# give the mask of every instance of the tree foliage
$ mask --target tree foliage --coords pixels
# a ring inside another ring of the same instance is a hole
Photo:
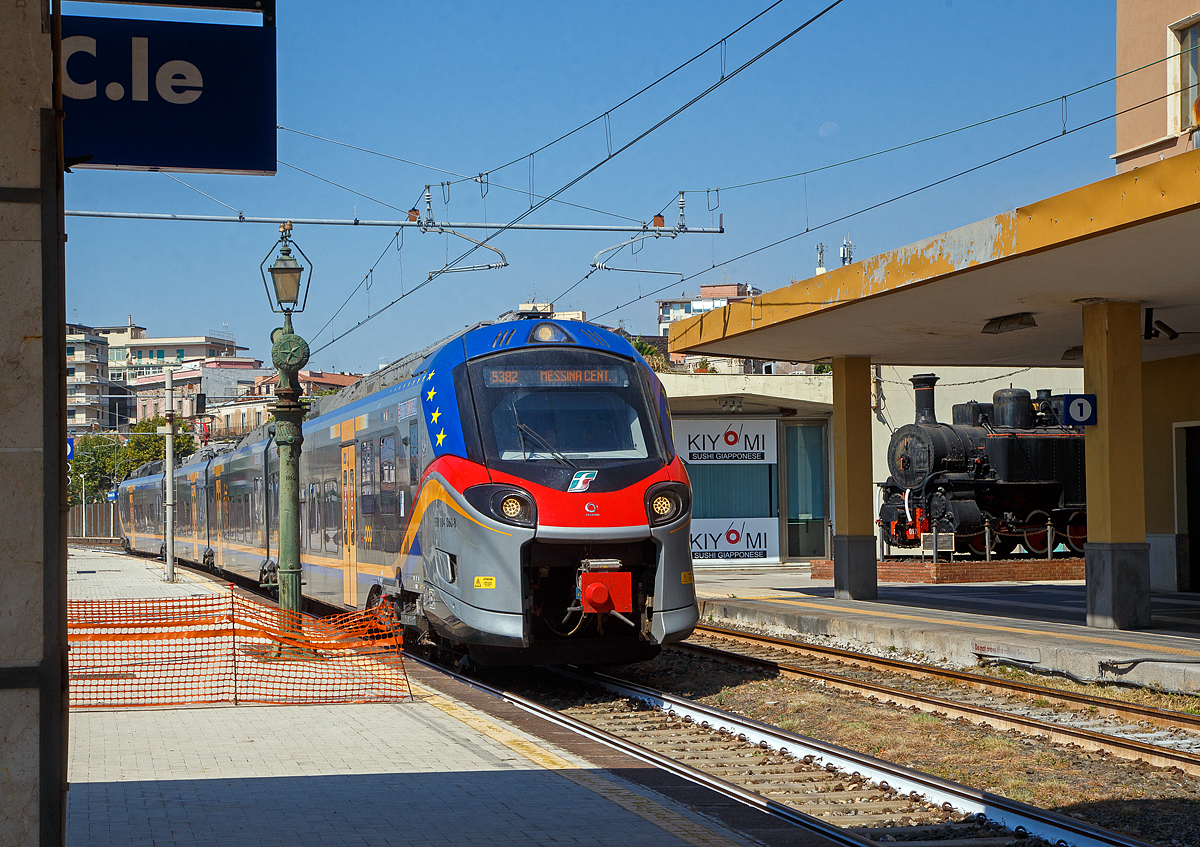
[[[665,356],[656,348],[640,338],[632,338],[632,345],[637,352],[646,360],[652,371],[657,372],[667,372],[672,370],[672,366]]]
[[[165,458],[165,437],[155,434],[157,427],[167,425],[163,415],[137,422],[128,436],[117,433],[106,433],[77,437],[75,445],[75,457],[70,464],[69,501],[71,505],[82,502],[85,495],[87,503],[101,500],[108,491],[129,473],[144,463]],[[195,439],[186,433],[174,436],[176,462],[196,452]]]

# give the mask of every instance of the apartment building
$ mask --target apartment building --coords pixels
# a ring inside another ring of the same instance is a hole
[[[108,345],[106,338],[89,326],[69,323],[66,327],[67,397],[67,419],[69,432],[80,432],[94,428],[111,426],[112,408],[109,387]]]
[[[201,413],[198,395],[204,395],[204,414],[216,414],[215,409],[251,394],[256,382],[275,374],[273,369],[263,367],[263,361],[247,357],[228,357],[189,362],[172,368],[174,412],[181,417],[192,417]],[[136,392],[136,408],[133,415],[134,421],[157,416],[166,412],[165,373],[141,375],[133,378],[128,386]]]
[[[209,359],[238,357],[238,352],[249,348],[237,346],[234,336],[226,332],[209,333],[204,335],[155,337],[148,336],[146,328],[133,323],[131,314],[126,325],[95,327],[93,331],[107,339],[110,377],[116,383],[129,384],[144,376],[161,374],[166,366],[176,367],[184,362]]]
[[[1122,173],[1194,149],[1200,124],[1200,4],[1197,0],[1117,0],[1116,70],[1119,77],[1116,84],[1116,151],[1111,157],[1116,164],[1116,173]]]

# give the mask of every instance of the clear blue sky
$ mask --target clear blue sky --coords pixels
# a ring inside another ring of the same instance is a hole
[[[605,111],[672,67],[712,44],[768,5],[760,2],[632,3],[327,3],[280,0],[278,34],[278,124],[459,173],[493,171],[486,199],[474,183],[455,184],[443,204],[444,174],[280,131],[277,176],[181,175],[180,179],[251,216],[394,219],[399,212],[284,166],[283,161],[406,210],[432,181],[436,219],[506,222],[528,208],[528,164],[493,170]],[[715,188],[821,167],[1049,100],[1114,75],[1114,4],[935,0],[892,3],[849,0],[564,194],[561,199],[643,221],[665,206],[671,223],[678,190]],[[828,266],[845,231],[861,259],[1113,174],[1114,127],[1111,120],[833,226],[817,225],[1062,133],[1063,106],[1055,104],[909,149],[791,180],[721,193],[719,209],[710,213],[704,193],[688,195],[687,223],[707,226],[723,213],[726,234],[650,241],[634,259],[626,249],[613,264],[689,274],[811,227],[802,237],[692,280],[659,296],[697,293],[701,281],[746,281],[767,291],[813,273],[816,242],[829,244]],[[194,334],[225,326],[257,357],[269,359],[269,331],[280,322],[269,311],[257,268],[278,235],[270,225],[140,222],[67,218],[68,319],[96,325],[123,323],[128,313],[155,335]],[[594,253],[623,239],[611,233],[505,233],[494,241],[511,264],[504,270],[445,275],[313,358],[312,367],[369,371],[477,320],[491,318],[527,299],[552,299],[586,273]],[[316,349],[470,246],[455,238],[409,230],[376,267],[370,292],[360,291],[328,330],[316,335],[386,248],[394,231],[376,228],[300,227],[293,233],[316,268],[307,310],[295,323]],[[66,178],[66,208],[229,215],[229,210],[160,174],[77,170]],[[612,146],[619,147],[716,81],[722,70],[719,50],[611,115]],[[536,156],[534,191],[548,194],[606,157],[608,147],[601,123]],[[728,41],[724,68],[732,70],[827,5],[827,0],[787,0]],[[671,281],[662,275],[599,272],[555,305],[586,310],[591,318]],[[1068,130],[1113,113],[1112,83],[1067,101]],[[636,332],[656,332],[653,296],[600,319]],[[551,223],[619,223],[620,219],[551,202],[528,220]],[[67,2],[66,14],[167,17],[162,10]],[[238,16],[190,12],[186,19],[236,21]],[[494,260],[481,250],[468,263]]]

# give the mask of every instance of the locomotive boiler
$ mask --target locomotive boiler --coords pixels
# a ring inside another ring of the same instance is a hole
[[[879,519],[883,537],[892,547],[917,548],[924,533],[954,534],[956,551],[983,557],[990,542],[993,555],[1008,555],[1020,544],[1030,554],[1046,555],[1048,546],[1062,541],[1075,553],[1082,554],[1087,535],[1083,430],[1063,425],[1064,398],[1041,388],[1034,397],[1025,389],[1007,388],[996,391],[990,403],[970,402],[953,405],[953,425],[937,422],[934,407],[935,374],[921,374],[911,377],[916,399],[915,421],[894,431],[887,452],[889,479],[880,485],[882,497]]]

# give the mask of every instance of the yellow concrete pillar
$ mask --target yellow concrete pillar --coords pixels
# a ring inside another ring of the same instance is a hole
[[[1100,301],[1083,306],[1084,391],[1096,395],[1097,424],[1085,430],[1088,521],[1088,543],[1085,549],[1088,626],[1118,629],[1135,629],[1150,626],[1149,548],[1146,541],[1143,434],[1141,338],[1141,306],[1137,302]]]
[[[873,599],[877,597],[877,564],[875,548],[874,482],[872,472],[871,389],[870,359],[866,357],[841,357],[832,360],[833,386],[832,444],[833,450],[834,570],[835,596],[844,599]]]

